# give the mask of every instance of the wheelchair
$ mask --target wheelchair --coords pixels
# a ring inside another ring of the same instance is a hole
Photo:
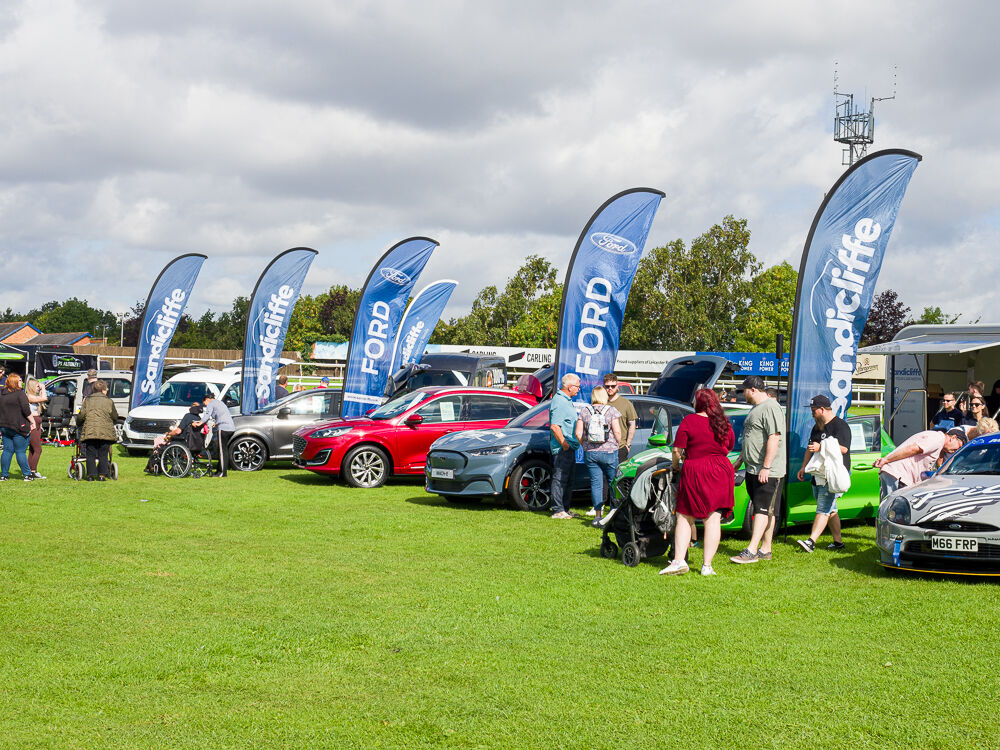
[[[212,472],[212,454],[209,448],[214,433],[210,432],[204,436],[204,444],[199,451],[195,451],[183,440],[172,440],[161,448],[158,465],[160,474],[172,478],[181,478],[189,476],[199,478],[206,476]]]

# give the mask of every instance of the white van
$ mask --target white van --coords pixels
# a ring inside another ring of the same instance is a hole
[[[175,375],[162,385],[160,404],[137,407],[128,413],[121,442],[127,452],[151,450],[155,438],[162,435],[183,417],[193,403],[201,403],[208,392],[223,401],[233,414],[239,413],[241,389],[241,369],[227,369],[223,371],[207,369],[197,369]]]

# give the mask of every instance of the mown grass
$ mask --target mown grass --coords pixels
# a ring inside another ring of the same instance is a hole
[[[847,528],[848,552],[804,554],[789,542],[776,545],[774,562],[739,567],[717,558],[718,577],[659,577],[660,559],[630,569],[598,556],[598,534],[584,524],[495,508],[448,505],[413,482],[362,492],[281,467],[222,479],[173,480],[140,476],[142,460],[118,458],[124,478],[116,483],[74,483],[64,478],[70,450],[47,448],[41,466],[49,481],[0,484],[0,747],[650,748],[655,747],[984,747],[1000,745],[995,713],[1000,694],[997,614],[1000,590],[995,583],[885,574],[875,563],[871,526]],[[726,538],[723,553],[737,553],[743,542]]]

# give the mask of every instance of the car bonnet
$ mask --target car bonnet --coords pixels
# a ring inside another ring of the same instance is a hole
[[[948,475],[938,476],[894,494],[894,497],[904,496],[911,506],[911,524],[962,519],[971,520],[1000,527],[1000,476],[970,474],[966,475]]]

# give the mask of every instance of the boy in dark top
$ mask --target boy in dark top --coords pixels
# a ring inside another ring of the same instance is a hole
[[[944,393],[941,400],[941,408],[933,417],[930,424],[930,429],[935,430],[946,431],[961,424],[965,415],[957,406],[956,396],[951,393]]]
[[[809,407],[815,422],[801,467],[796,475],[799,480],[803,481],[807,463],[821,448],[822,441],[828,438],[835,438],[839,444],[843,463],[848,473],[850,472],[850,459],[851,433],[849,425],[842,419],[834,414],[830,399],[824,395],[817,395],[811,401]],[[799,545],[807,552],[813,552],[818,539],[828,524],[834,541],[826,547],[831,550],[841,550],[845,548],[841,534],[841,526],[836,501],[843,495],[832,492],[828,485],[818,485],[814,477],[812,489],[817,503],[817,509],[810,536],[805,540],[797,540]]]

